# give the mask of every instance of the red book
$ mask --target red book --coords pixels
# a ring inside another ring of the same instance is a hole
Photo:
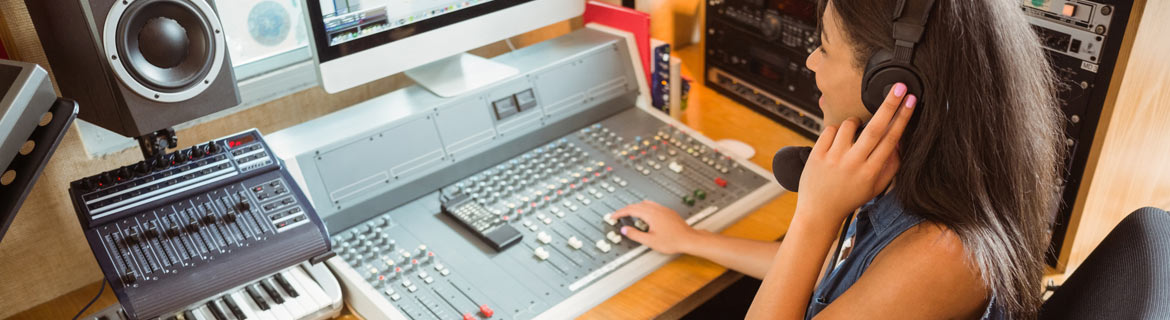
[[[631,33],[634,35],[646,81],[647,85],[651,85],[650,54],[650,17],[647,13],[624,7],[596,1],[588,1],[583,16],[584,24],[594,22]]]

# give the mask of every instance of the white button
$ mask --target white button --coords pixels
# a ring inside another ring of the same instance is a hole
[[[407,288],[409,292],[413,293],[413,292],[417,291],[417,287],[412,285],[413,286],[411,286]]]
[[[529,229],[534,232],[538,230],[538,226],[534,224],[530,225],[529,224],[528,229]]]
[[[621,236],[614,231],[611,231],[606,234],[607,239],[608,239],[615,244],[617,244],[621,242]]]
[[[418,273],[418,277],[421,279],[424,279],[429,276],[425,271],[421,271]]]
[[[668,168],[676,173],[680,173],[683,171],[684,167],[680,164],[676,162],[672,161],[669,165],[668,163]]]
[[[567,241],[568,245],[574,249],[580,249],[583,245],[582,241],[581,241],[574,236],[571,236]]]
[[[570,211],[576,212],[579,208],[575,205],[573,205],[569,207]]]
[[[412,282],[408,279],[404,279],[402,282],[402,286],[407,288],[411,286],[412,286]]]
[[[397,301],[401,299],[401,298],[402,297],[397,294],[391,294],[390,297],[392,301]]]
[[[603,216],[603,221],[612,226],[616,225],[617,221],[612,217],[612,213],[608,213]]]
[[[432,277],[428,277],[423,281],[427,284],[430,284],[434,282],[434,279]]]
[[[546,216],[543,214],[537,214],[537,219],[542,220],[546,219]]]
[[[537,235],[537,239],[541,242],[545,244],[549,244],[551,242],[552,238],[550,235],[545,232],[541,232]]]
[[[551,218],[544,218],[544,221],[543,219],[544,224],[548,225],[552,223],[552,222]]]
[[[566,215],[564,213],[560,211],[556,211],[554,214],[561,218],[562,218]]]
[[[383,292],[387,295],[392,295],[396,292],[391,288],[388,288]]]
[[[532,224],[532,222],[526,219],[522,221],[522,225],[526,227],[530,227]]]
[[[596,243],[596,247],[600,250],[605,253],[607,253],[610,251],[611,247],[604,239],[602,240],[598,240]]]
[[[549,255],[550,255],[549,252],[542,247],[537,247],[534,251],[535,256],[542,260],[542,261],[548,259]]]
[[[443,276],[446,276],[450,274],[450,273],[449,269],[445,269],[441,271],[440,270],[440,274]]]

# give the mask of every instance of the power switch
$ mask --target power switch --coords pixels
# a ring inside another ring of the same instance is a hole
[[[512,96],[510,96],[505,98],[497,100],[492,103],[496,116],[498,120],[503,120],[509,117],[518,113],[519,111],[516,106],[516,104]]]
[[[517,104],[521,112],[526,111],[538,105],[535,98],[534,93],[532,89],[527,89],[514,95]]]

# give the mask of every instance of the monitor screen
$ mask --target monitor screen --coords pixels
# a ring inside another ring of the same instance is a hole
[[[310,5],[308,8],[320,62],[326,62],[342,56],[406,38],[449,25],[534,0],[438,0],[426,1],[404,0],[315,0],[319,5]]]

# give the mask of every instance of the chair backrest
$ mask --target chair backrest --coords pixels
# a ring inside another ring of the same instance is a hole
[[[1043,305],[1039,314],[1039,319],[1170,319],[1170,213],[1156,208],[1146,207],[1137,210],[1121,221]]]

